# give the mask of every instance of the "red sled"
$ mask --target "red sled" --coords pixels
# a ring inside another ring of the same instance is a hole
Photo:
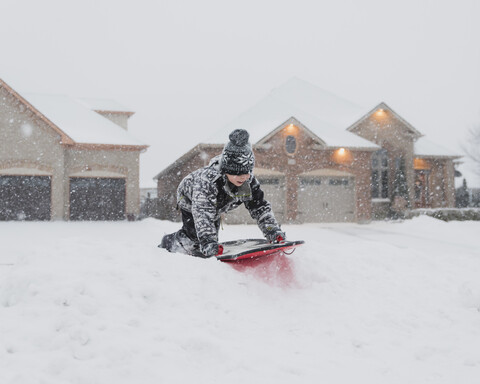
[[[295,249],[297,247],[305,243],[303,240],[291,241],[284,241],[277,243],[271,243],[264,239],[245,239],[243,240],[229,241],[222,243],[224,249],[222,255],[216,257],[217,259],[226,262],[233,262],[248,259],[255,259],[270,255],[279,254],[283,255],[292,253]]]

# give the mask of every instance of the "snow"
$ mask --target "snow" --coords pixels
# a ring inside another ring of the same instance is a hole
[[[58,127],[77,143],[88,144],[136,145],[144,145],[125,130],[111,121],[90,109],[90,107],[74,98],[66,95],[26,94],[23,97]]]
[[[27,138],[31,136],[33,132],[33,128],[30,124],[26,123],[24,125],[23,123],[20,129],[22,134],[25,138]]]
[[[267,96],[208,139],[206,143],[227,143],[229,133],[235,129],[243,128],[249,131],[252,143],[256,143],[293,117],[326,143],[327,147],[350,147],[355,148],[378,149],[377,145],[346,130],[368,113],[368,109],[355,104],[298,78],[293,78],[270,92]],[[422,136],[415,144],[415,154],[423,156],[460,156],[460,155],[433,142]]]
[[[460,164],[457,168],[462,174],[462,176],[455,179],[455,185],[457,189],[463,185],[463,180],[466,179],[468,188],[473,188],[480,189],[480,173],[478,164],[475,170],[475,164],[468,163],[470,164]]]
[[[180,224],[149,219],[139,222],[16,222],[0,223],[0,382],[16,384],[45,383],[276,383],[445,383],[477,384],[480,376],[480,252],[477,222],[442,222],[426,216],[400,223],[376,222],[368,225],[332,224],[285,225],[289,239],[304,239],[306,244],[289,257],[297,283],[286,287],[275,280],[262,279],[251,272],[239,272],[230,265],[213,259],[205,260],[167,252],[156,247],[162,235],[177,229]],[[257,226],[229,226],[220,232],[221,240],[260,236]]]
[[[109,99],[91,98],[78,98],[77,100],[81,102],[90,109],[96,111],[120,112],[132,112],[132,110],[126,107],[114,100]]]
[[[444,147],[424,137],[420,137],[414,144],[414,149],[415,155],[422,156],[438,156],[457,157],[461,157],[462,155]]]
[[[251,143],[256,143],[293,117],[322,140],[330,147],[352,147],[376,149],[377,145],[345,130],[351,125],[361,118],[367,110],[338,97],[315,86],[297,78],[293,78],[274,90],[263,99],[223,128],[207,139],[206,143],[216,144],[228,142],[228,135],[235,129],[245,129],[249,131]]]

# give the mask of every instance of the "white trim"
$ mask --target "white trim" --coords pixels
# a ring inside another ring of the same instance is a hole
[[[0,176],[10,175],[27,176],[52,176],[52,173],[50,172],[45,171],[33,168],[17,167],[12,167],[14,168],[1,169],[0,172]]]
[[[69,175],[70,179],[71,177],[92,178],[126,178],[126,175],[121,174],[116,172],[101,170],[85,170],[83,171],[77,172]]]
[[[253,175],[257,177],[258,176],[262,177],[269,176],[281,177],[285,177],[285,174],[281,172],[273,170],[262,168],[257,168],[255,167],[253,171]]]
[[[350,173],[343,171],[333,169],[329,169],[325,168],[327,169],[318,169],[300,174],[298,176],[302,178],[319,177],[354,177],[354,175]]]
[[[292,115],[291,117],[257,142],[254,145],[254,147],[258,145],[264,145],[266,141],[267,141],[272,137],[282,130],[287,126],[291,124],[296,125],[303,129],[307,134],[309,136],[313,139],[320,145],[327,146],[325,142],[319,137],[310,130],[296,118]]]

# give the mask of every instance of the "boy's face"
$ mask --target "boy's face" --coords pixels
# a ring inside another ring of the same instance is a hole
[[[227,174],[226,175],[227,177],[229,182],[238,187],[244,184],[250,178],[250,174],[235,175]]]

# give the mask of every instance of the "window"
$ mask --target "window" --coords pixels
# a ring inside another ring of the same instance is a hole
[[[340,185],[347,186],[348,184],[348,179],[340,178],[333,178],[329,180],[329,185],[338,186],[342,186]]]
[[[288,154],[292,154],[295,153],[296,149],[296,139],[294,136],[290,135],[286,137],[286,151]]]
[[[382,149],[372,154],[372,183],[371,188],[372,194],[372,198],[388,198],[389,194],[388,187],[389,189],[388,164],[388,153],[386,149]]]
[[[310,185],[321,185],[321,179],[301,179],[301,181],[300,182],[302,187]]]

